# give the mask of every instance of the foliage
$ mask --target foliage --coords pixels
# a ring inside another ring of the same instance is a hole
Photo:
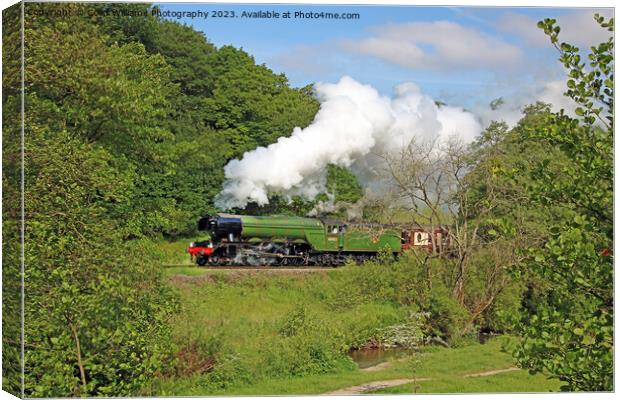
[[[168,170],[172,165],[168,150],[172,138],[169,132],[162,128],[160,122],[169,106],[166,95],[175,89],[167,78],[168,68],[161,56],[149,56],[142,45],[135,43],[107,46],[97,27],[87,23],[79,16],[66,21],[61,19],[44,23],[38,18],[30,19],[26,29],[26,79],[27,91],[37,98],[38,116],[42,124],[54,129],[67,129],[86,143],[95,143],[112,153],[117,167],[132,175],[133,187],[110,213],[126,222],[120,229],[125,237],[134,237],[165,228],[169,225],[168,215],[172,213],[174,205],[166,185]],[[45,7],[48,5],[32,5],[32,7]]]
[[[415,350],[422,344],[425,337],[424,329],[423,329],[425,321],[429,314],[427,313],[417,313],[411,312],[407,321],[404,323],[393,325],[380,329],[377,335],[379,343],[385,346],[393,346],[410,350]]]
[[[527,137],[557,148],[572,162],[563,165],[561,171],[565,178],[557,180],[557,175],[547,168],[548,163],[540,162],[530,174],[531,184],[527,192],[532,207],[545,207],[551,205],[569,210],[567,217],[558,219],[552,223],[543,244],[532,249],[525,265],[532,272],[549,283],[544,302],[536,306],[537,315],[532,316],[523,330],[524,341],[515,354],[521,363],[533,371],[546,371],[565,382],[563,390],[613,390],[613,257],[610,250],[613,245],[613,37],[590,50],[588,67],[583,63],[578,49],[570,44],[558,43],[560,29],[553,20],[548,19],[539,23],[560,53],[560,60],[568,70],[569,75],[567,95],[581,105],[576,111],[578,118],[571,118],[562,112],[547,115],[542,129],[524,131]],[[606,21],[597,15],[595,19],[606,30],[613,32],[613,19]]]
[[[157,125],[167,106],[165,95],[175,88],[166,79],[167,67],[160,56],[149,56],[140,44],[107,45],[105,36],[86,20],[81,18],[55,19],[43,17],[26,19],[25,124],[25,244],[25,357],[24,392],[26,396],[133,395],[156,374],[165,371],[169,364],[169,327],[167,320],[176,308],[175,296],[164,283],[157,268],[145,255],[153,252],[152,245],[139,241],[124,241],[128,236],[141,234],[145,220],[163,209],[164,202],[149,203],[145,188],[159,177],[166,162],[164,147],[170,134]],[[5,203],[6,238],[13,255],[4,260],[18,267],[19,235],[15,223],[19,194],[15,178],[22,173],[19,156],[19,88],[8,80],[3,105],[5,121],[13,121],[5,135],[6,142],[3,175],[7,195],[13,194],[12,204]],[[5,76],[16,76],[19,66],[9,62]],[[35,8],[55,5],[27,4],[27,11]],[[14,333],[7,329],[5,338],[15,338]],[[9,371],[12,362],[6,362],[5,371]]]
[[[26,190],[26,222],[25,276],[28,296],[25,304],[26,322],[25,328],[26,362],[25,392],[34,396],[91,395],[117,395],[133,393],[157,372],[164,369],[167,352],[168,329],[167,320],[174,309],[175,301],[168,289],[161,283],[158,269],[139,256],[151,252],[151,245],[139,243],[123,244],[116,221],[106,214],[106,209],[127,190],[127,182],[123,184],[122,173],[111,166],[112,157],[103,149],[94,149],[63,131],[51,132],[37,124],[36,100],[32,99],[28,122]]]
[[[21,198],[20,194],[21,186],[21,84],[20,29],[21,3],[3,10],[2,49],[2,86],[2,105],[3,109],[2,118],[2,256],[3,263],[2,268],[2,389],[18,397],[22,395],[21,385],[22,369],[21,346],[22,289],[21,280]]]
[[[295,126],[305,127],[313,118],[318,108],[317,102],[306,95],[303,90],[291,90],[284,75],[276,75],[264,65],[257,66],[250,55],[231,46],[223,46],[209,58],[213,78],[212,95],[205,100],[205,112],[207,116],[207,125],[213,128],[224,130],[239,155],[258,146],[264,146],[273,142],[280,136],[289,136]]]
[[[150,393],[168,396],[221,395],[256,395],[317,394],[372,381],[411,378],[411,368],[408,360],[395,360],[385,369],[371,371],[358,369],[335,346],[332,355],[326,352],[330,348],[312,339],[322,335],[327,343],[333,342],[324,334],[329,333],[338,337],[337,341],[356,348],[375,343],[381,332],[403,332],[398,328],[412,323],[411,315],[420,312],[414,307],[377,299],[365,304],[354,304],[346,308],[334,308],[327,293],[349,281],[349,274],[362,274],[365,267],[348,266],[320,272],[270,274],[232,271],[219,272],[215,280],[214,272],[195,268],[193,276],[182,276],[176,268],[169,269],[171,279],[181,292],[184,311],[174,318],[175,344],[197,339],[208,343],[215,336],[214,354],[220,363],[210,372],[168,377],[155,380]],[[415,374],[420,377],[432,377],[433,381],[420,381],[423,391],[437,391],[456,383],[461,392],[481,387],[484,378],[462,378],[466,374],[513,367],[514,362],[510,354],[501,351],[501,340],[496,338],[483,345],[470,343],[458,348],[424,346],[413,356],[420,361]],[[558,380],[548,380],[543,376],[530,376],[525,370],[499,375],[487,390],[511,391],[512,387],[527,391],[559,390]],[[295,375],[285,368],[294,366]],[[266,360],[273,360],[273,370]],[[302,360],[308,361],[309,366],[304,366]],[[308,347],[317,351],[310,354]]]
[[[354,203],[360,199],[363,195],[363,190],[360,184],[352,173],[347,170],[347,169],[330,164],[327,171],[327,192],[332,194],[335,196],[334,201],[339,202]]]
[[[435,277],[430,290],[425,281],[425,268],[417,257],[410,255],[397,261],[383,262],[366,262],[363,267],[351,270],[342,280],[326,290],[326,300],[332,308],[345,310],[363,304],[367,304],[375,302],[388,302],[402,306],[408,310],[409,316],[420,322],[416,316],[420,316],[419,312],[428,313],[423,320],[423,336],[437,336],[449,340],[461,335],[468,316],[467,309],[457,302],[452,296],[451,290],[445,285],[440,276]],[[430,268],[441,269],[440,261],[432,259]]]
[[[300,304],[285,317],[279,332],[283,339],[276,339],[272,344],[268,344],[264,350],[267,373],[272,376],[300,376],[323,373],[333,371],[348,365],[348,369],[352,367],[352,362],[346,357],[345,353],[348,349],[344,334],[334,327],[323,321],[319,315],[307,309],[304,305]]]
[[[607,41],[592,47],[588,56],[590,69],[586,67],[586,63],[582,63],[579,48],[568,43],[559,42],[560,27],[555,25],[556,21],[552,19],[546,19],[538,23],[538,27],[542,29],[550,38],[551,42],[560,53],[560,60],[567,69],[569,77],[567,84],[568,89],[565,94],[581,106],[574,111],[585,125],[592,127],[597,120],[609,131],[613,131],[613,106],[614,98],[613,94],[614,62],[613,52],[614,48],[614,19],[606,20],[601,16],[597,14],[593,17],[601,27],[612,34]]]

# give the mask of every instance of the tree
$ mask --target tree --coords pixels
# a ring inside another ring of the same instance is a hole
[[[23,4],[19,3],[4,10],[2,14],[3,21],[2,38],[3,45],[2,84],[2,244],[2,389],[18,397],[22,396],[21,385],[22,368],[21,347],[22,288],[21,281],[21,160],[21,34],[21,8]]]
[[[557,148],[527,137],[523,132],[536,131],[545,128],[551,113],[549,104],[538,103],[524,107],[522,119],[511,129],[503,122],[492,122],[473,144],[471,150],[472,167],[467,176],[466,195],[470,204],[478,204],[482,206],[480,211],[475,207],[469,212],[470,218],[479,218],[481,211],[484,215],[478,233],[484,246],[479,253],[473,255],[476,260],[472,263],[483,269],[492,268],[499,272],[500,266],[504,273],[490,276],[506,278],[515,271],[514,267],[526,258],[525,252],[532,247],[542,246],[549,234],[549,228],[556,220],[570,218],[570,212],[564,208],[556,205],[534,206],[529,202],[528,188],[532,186],[531,174],[538,164],[544,164],[548,173],[556,175],[556,180],[566,179],[561,174],[562,168],[571,161]],[[518,274],[500,295],[499,303],[492,304],[482,313],[486,323],[491,322],[494,329],[511,330],[529,324],[529,320],[537,311],[537,305],[544,301],[544,292],[548,287],[547,283],[537,275],[520,269]],[[495,205],[491,212],[486,212],[485,204],[492,201]],[[483,290],[493,287],[485,283]],[[501,321],[501,328],[496,321]]]
[[[119,168],[133,172],[134,187],[127,200],[111,211],[126,222],[121,228],[127,238],[149,235],[167,228],[171,225],[169,216],[174,214],[175,203],[170,194],[170,171],[175,169],[170,150],[174,137],[162,122],[168,114],[171,106],[170,98],[177,90],[168,77],[170,70],[162,56],[148,54],[141,43],[131,42],[121,46],[117,44],[107,45],[105,36],[87,18],[72,16],[65,18],[30,18],[26,20],[25,34],[28,38],[25,50],[26,61],[25,80],[26,90],[49,106],[40,110],[39,118],[56,129],[67,129],[87,143],[92,143],[105,148],[115,155],[114,161]],[[71,4],[31,4],[28,9],[38,7],[46,8],[57,7],[69,8],[76,14],[89,5]]]
[[[511,242],[483,236],[483,230],[499,203],[496,198],[498,182],[491,170],[490,156],[486,158],[487,164],[477,161],[481,154],[455,139],[442,143],[434,141],[424,143],[412,142],[398,154],[384,156],[387,177],[393,189],[399,207],[406,209],[414,219],[409,224],[424,226],[430,233],[442,225],[449,225],[448,238],[451,246],[445,247],[432,233],[429,238],[434,253],[425,255],[422,264],[425,272],[428,289],[438,275],[446,287],[451,288],[454,300],[469,310],[470,315],[460,333],[466,333],[479,321],[506,287],[511,283],[504,269],[514,258]],[[437,253],[442,259],[443,268],[438,271],[430,267],[429,258]],[[470,193],[475,186],[484,185],[484,196],[474,196]],[[491,127],[485,134],[492,136],[494,131]]]
[[[83,143],[66,130],[58,130],[36,122],[40,112],[48,106],[30,95],[27,128],[25,183],[25,301],[24,305],[25,393],[29,396],[42,397],[135,395],[155,373],[164,371],[170,350],[168,346],[170,328],[167,321],[175,310],[175,298],[163,281],[160,270],[143,256],[154,249],[138,242],[124,243],[119,221],[110,212],[132,189],[131,175],[114,167],[113,157],[107,150]]]
[[[170,161],[165,167],[167,173],[149,185],[149,192],[166,205],[166,219],[153,218],[160,225],[147,229],[148,233],[161,232],[170,237],[195,232],[195,221],[203,215],[217,212],[212,202],[224,182],[223,167],[227,162],[260,145],[268,145],[280,137],[289,135],[295,126],[303,127],[309,124],[319,106],[309,88],[295,89],[290,87],[284,74],[277,75],[263,65],[257,65],[252,57],[242,50],[229,46],[217,48],[202,34],[187,26],[174,22],[147,17],[138,19],[155,22],[136,22],[129,18],[98,18],[97,23],[109,36],[108,43],[142,44],[150,54],[163,57],[170,67],[168,73],[171,81],[178,85],[179,90],[167,92],[168,115],[160,121],[160,126],[172,134],[168,141],[166,156]],[[274,199],[275,203],[269,209],[275,212],[285,212],[291,208],[285,202]],[[308,202],[298,202],[294,209],[303,210]],[[141,9],[139,5],[124,6]]]
[[[175,310],[175,296],[165,284],[160,270],[149,259],[154,249],[143,242],[125,240],[129,225],[126,210],[145,210],[144,203],[132,203],[143,182],[135,172],[158,166],[161,149],[158,145],[168,134],[155,124],[161,116],[159,108],[166,106],[164,93],[175,88],[168,84],[161,56],[149,56],[140,44],[106,45],[104,35],[85,18],[54,19],[26,18],[25,123],[24,169],[21,164],[20,103],[19,62],[6,65],[3,122],[10,123],[5,136],[3,184],[6,191],[4,215],[7,219],[5,242],[10,253],[6,260],[10,267],[3,270],[12,285],[5,285],[3,289],[19,291],[17,268],[20,260],[20,174],[24,174],[25,227],[24,238],[24,395],[39,397],[54,396],[135,395],[155,373],[165,371],[170,356],[168,319]],[[13,392],[21,390],[20,371],[10,359],[16,352],[7,352],[5,368],[11,380],[8,386]],[[9,324],[3,338],[15,350],[15,324]],[[59,5],[26,4],[26,12],[41,7],[55,7]],[[83,5],[62,5],[76,12]],[[11,51],[20,48],[11,40]],[[9,315],[14,316],[15,309],[9,307]]]
[[[576,46],[559,42],[560,27],[550,18],[539,23],[560,54],[560,60],[568,70],[567,95],[580,106],[576,109],[577,118],[570,117],[562,111],[545,116],[544,124],[536,129],[523,130],[524,139],[536,141],[550,148],[555,147],[570,161],[562,166],[560,179],[544,160],[537,162],[529,175],[531,182],[527,190],[530,207],[558,207],[566,210],[564,218],[558,218],[549,226],[549,232],[541,246],[533,247],[523,268],[549,283],[544,302],[537,305],[537,313],[522,330],[522,342],[515,354],[520,363],[534,372],[543,371],[565,382],[563,390],[613,390],[613,246],[613,35],[605,42],[590,48],[588,65],[581,61],[581,53]],[[613,33],[614,21],[596,15],[595,19],[603,29]]]

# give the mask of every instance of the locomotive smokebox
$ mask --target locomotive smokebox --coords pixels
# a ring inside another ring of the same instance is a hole
[[[229,239],[238,237],[241,233],[242,229],[242,221],[240,217],[236,215],[224,214],[219,214],[213,217],[209,216],[206,216],[200,219],[198,225],[198,229],[202,231],[209,231],[210,234],[213,241],[218,242],[223,238],[227,238]]]
[[[201,231],[209,231],[210,229],[211,221],[212,217],[208,216],[205,216],[198,221],[198,230]]]

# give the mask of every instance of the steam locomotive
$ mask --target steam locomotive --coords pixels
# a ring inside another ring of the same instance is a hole
[[[431,248],[446,245],[448,237],[444,227],[438,227],[431,231],[421,226],[405,229],[393,226],[374,224],[358,224],[332,220],[284,216],[256,216],[236,215],[220,213],[214,216],[208,216],[199,220],[198,227],[199,231],[209,232],[210,240],[191,243],[188,249],[191,258],[199,265],[254,265],[277,266],[305,266],[309,265],[336,266],[342,265],[349,259],[359,263],[377,256],[379,252],[387,252],[396,256],[411,247]],[[429,235],[434,235],[434,246]]]

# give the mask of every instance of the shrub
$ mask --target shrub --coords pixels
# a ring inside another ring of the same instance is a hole
[[[428,321],[429,334],[437,335],[446,340],[448,340],[455,336],[459,335],[463,328],[468,314],[466,309],[457,302],[452,296],[449,290],[443,284],[435,283],[431,292],[428,311],[430,313]]]
[[[247,358],[237,353],[229,353],[220,357],[217,361],[215,368],[201,379],[201,385],[211,390],[220,389],[225,389],[232,386],[245,385],[254,383],[259,379],[255,370]]]
[[[424,336],[424,323],[428,316],[428,313],[411,313],[407,321],[403,323],[386,327],[379,330],[377,339],[383,346],[395,346],[407,349],[417,349],[419,345],[423,342]]]
[[[279,330],[279,336],[275,337],[261,352],[269,375],[282,377],[312,375],[336,370],[344,368],[354,368],[354,364],[345,354],[349,347],[346,342],[345,335],[336,328],[320,318],[316,313],[310,312],[304,304],[298,306],[285,317]]]

